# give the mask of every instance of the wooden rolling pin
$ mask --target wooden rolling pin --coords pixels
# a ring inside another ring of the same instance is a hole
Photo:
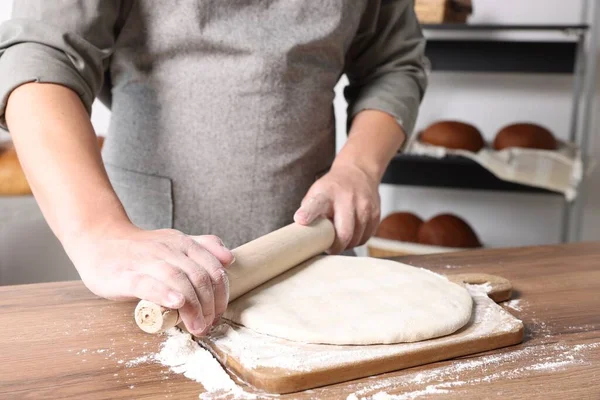
[[[236,261],[227,270],[229,281],[229,303],[246,293],[297,265],[323,252],[332,246],[335,236],[335,230],[331,221],[324,219],[319,219],[309,226],[304,226],[294,223],[252,241],[232,250]],[[169,309],[145,300],[141,300],[135,310],[135,319],[138,326],[144,331],[150,333],[157,333],[178,325],[181,321],[178,310]]]

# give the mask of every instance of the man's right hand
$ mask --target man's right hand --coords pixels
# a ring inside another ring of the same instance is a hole
[[[144,231],[128,223],[124,228],[105,230],[97,234],[86,234],[81,237],[64,241],[65,249],[77,268],[86,286],[95,294],[108,299],[119,300],[144,299],[169,308],[179,309],[182,320],[189,331],[196,336],[204,336],[227,308],[229,294],[227,275],[224,269],[234,261],[234,257],[217,236],[189,236],[175,230],[166,230]]]

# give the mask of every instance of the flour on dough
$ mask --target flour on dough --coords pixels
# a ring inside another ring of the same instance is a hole
[[[427,270],[388,260],[361,257],[321,256],[308,261],[277,277],[237,299],[229,305],[224,317],[257,332],[294,341],[321,344],[354,345],[385,344],[420,341],[450,334],[464,326],[471,318],[472,300],[467,290],[439,275]]]

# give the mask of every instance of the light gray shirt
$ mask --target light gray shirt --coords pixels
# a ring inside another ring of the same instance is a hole
[[[232,248],[287,224],[311,184],[330,167],[335,154],[333,89],[342,74],[347,74],[350,83],[346,90],[349,123],[363,109],[383,110],[395,117],[407,134],[412,132],[426,84],[424,40],[410,0],[172,0],[14,0],[13,19],[0,25],[0,125],[5,126],[4,110],[11,91],[25,83],[34,81],[61,84],[77,92],[89,111],[96,96],[111,108],[112,116],[103,155],[111,181],[133,222],[146,229],[175,228],[190,234],[217,234]]]

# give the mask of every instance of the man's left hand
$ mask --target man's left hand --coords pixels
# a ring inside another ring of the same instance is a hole
[[[295,222],[306,226],[319,217],[326,217],[333,221],[336,232],[336,238],[332,246],[329,250],[329,254],[338,254],[345,250],[364,244],[375,232],[378,226],[380,217],[380,199],[378,189],[379,181],[369,173],[353,163],[335,164],[329,172],[314,183],[303,200],[301,206],[294,215]]]

